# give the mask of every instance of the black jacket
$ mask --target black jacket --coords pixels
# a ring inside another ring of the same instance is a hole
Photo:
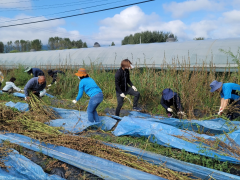
[[[128,85],[133,86],[132,82],[130,80],[129,70],[127,69],[123,70],[121,67],[120,70],[119,68],[115,75],[115,81],[116,91],[121,94],[121,93],[126,92],[129,87],[128,86]]]
[[[162,96],[160,104],[166,109],[170,107],[171,106],[175,106],[175,107],[177,111],[181,111],[183,110],[181,104],[181,100],[177,93],[174,93],[174,97],[172,99],[168,100],[165,100]]]
[[[55,70],[57,71],[53,71],[53,77],[52,75],[53,79],[52,81],[51,85],[52,84],[56,81],[57,77],[58,72],[59,73],[65,75],[65,73],[59,70]]]

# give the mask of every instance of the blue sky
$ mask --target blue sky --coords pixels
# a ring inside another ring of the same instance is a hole
[[[89,46],[93,45],[96,41],[103,45],[109,45],[113,40],[116,44],[120,44],[122,39],[127,35],[147,30],[154,31],[154,30],[167,32],[171,32],[178,36],[179,41],[186,41],[191,40],[196,37],[200,37],[216,39],[235,37],[240,37],[240,0],[185,0],[180,0],[174,1],[168,0],[155,0],[155,1],[137,5],[97,13],[58,20],[35,24],[5,28],[0,28],[0,41],[6,42],[10,40],[14,41],[18,39],[30,40],[37,39],[41,39],[43,44],[47,44],[48,38],[53,36],[66,37],[77,40],[80,39],[86,41]],[[93,11],[132,3],[139,2],[142,0],[60,0],[56,1],[42,0],[0,0],[0,26],[34,21]],[[67,13],[61,12],[75,10]]]

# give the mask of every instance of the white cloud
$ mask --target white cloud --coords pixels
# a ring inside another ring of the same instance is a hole
[[[223,15],[225,19],[224,20],[228,23],[240,23],[240,11],[236,10],[234,10],[227,12],[223,13]]]
[[[163,5],[163,8],[167,11],[172,13],[173,17],[177,18],[180,17],[181,17],[189,13],[198,11],[203,10],[211,11],[214,10],[219,10],[223,8],[225,3],[222,1],[219,2],[215,0],[187,0],[187,1],[176,3],[178,2],[173,2],[166,4]]]
[[[82,39],[82,37],[78,31],[68,31],[64,28],[60,27],[66,24],[64,20],[53,20],[55,21],[50,21],[39,23],[27,25],[8,27],[4,28],[0,28],[0,41],[4,42],[5,43],[8,41],[13,41],[22,39],[25,40],[30,40],[39,39],[41,40],[43,44],[47,44],[48,40],[49,37],[53,37],[57,36],[62,37],[67,37],[75,40]],[[40,17],[32,19],[28,19],[11,22],[4,23],[2,22],[19,19],[30,18],[30,16],[23,15],[19,15],[12,19],[3,17],[0,17],[0,20],[1,26],[11,24],[19,24],[24,22],[28,22],[41,20],[45,20],[47,18],[43,17]]]
[[[193,31],[194,37],[201,37],[208,38],[212,37],[213,32],[219,28],[218,23],[218,21],[208,20],[203,20],[199,22],[195,22],[191,24],[189,29]]]
[[[0,3],[0,8],[11,8],[22,9],[27,7],[28,9],[31,8],[31,0],[24,0],[24,2],[21,0],[1,0]]]
[[[127,8],[118,14],[110,18],[107,18],[101,21],[100,24],[99,33],[94,35],[94,39],[98,41],[99,41],[100,44],[109,44],[113,41],[117,44],[121,44],[121,41],[125,36],[139,32],[150,30],[148,31],[158,31],[171,32],[178,36],[183,37],[181,38],[186,38],[186,33],[184,32],[186,28],[186,27],[182,21],[178,20],[166,22],[161,21],[159,16],[154,13],[150,15],[146,15],[138,6],[134,6]]]

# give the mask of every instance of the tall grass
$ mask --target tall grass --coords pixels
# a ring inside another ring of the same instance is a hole
[[[161,69],[157,69],[153,67],[138,68],[136,63],[136,68],[130,71],[130,76],[133,83],[137,88],[141,95],[139,103],[144,107],[147,112],[156,114],[165,114],[165,111],[160,104],[161,94],[164,88],[171,88],[180,95],[184,109],[187,114],[188,118],[195,118],[193,113],[194,109],[200,109],[205,113],[212,114],[216,113],[220,104],[220,98],[218,94],[210,93],[210,84],[214,79],[224,82],[230,82],[237,83],[237,79],[234,73],[231,73],[227,67],[224,73],[216,73],[215,68],[213,64],[201,64],[203,65],[196,64],[196,66],[191,65],[186,61],[173,63],[170,67],[168,64],[163,64]],[[59,75],[56,86],[55,83],[50,89],[49,93],[50,93],[63,99],[72,99],[76,97],[78,92],[79,79],[74,75],[80,67],[78,66],[74,67],[66,65],[59,65],[58,69],[63,71],[67,74],[65,76]],[[86,68],[90,77],[93,78],[102,90],[104,95],[104,102],[110,101],[115,107],[117,104],[115,86],[115,78],[114,78],[116,70],[107,70],[101,65],[96,65],[92,64],[91,66],[80,66]],[[16,85],[24,86],[31,77],[23,72],[23,67],[19,66],[16,70],[4,71],[7,77],[14,76],[17,78]],[[44,69],[47,79],[47,83],[51,83],[52,78],[47,75],[47,70],[51,68],[50,66]],[[85,99],[86,95],[84,95]]]

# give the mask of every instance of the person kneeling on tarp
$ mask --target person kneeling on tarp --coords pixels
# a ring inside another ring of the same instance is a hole
[[[46,87],[46,81],[45,76],[38,76],[40,77],[35,77],[30,79],[27,83],[24,88],[25,100],[30,100],[29,93],[31,92],[38,97],[43,97],[41,96],[45,95],[46,91],[44,88]]]
[[[76,100],[71,101],[75,104],[80,100],[83,94],[83,90],[90,98],[87,110],[88,118],[89,121],[92,122],[100,122],[96,109],[98,106],[103,100],[103,95],[102,91],[98,86],[93,79],[89,77],[89,76],[84,68],[80,68],[77,73],[74,74],[80,79],[78,96],[77,96]]]
[[[24,91],[20,89],[22,88],[17,87],[14,83],[16,80],[15,76],[14,78],[13,76],[7,83],[6,81],[6,85],[3,87],[2,92],[5,93],[13,93],[14,91],[15,90],[20,92],[21,90],[22,92]]]
[[[232,120],[240,116],[240,92],[239,94],[240,89],[240,85],[233,83],[224,83],[214,80],[210,85],[211,89],[210,92],[214,92],[216,91],[220,93],[221,98],[221,102],[219,110],[218,115],[222,115],[224,109],[227,107],[228,103],[234,105],[229,110],[231,111],[232,109],[232,113],[228,113],[227,116],[230,120]]]
[[[31,75],[35,76],[33,77],[44,76],[44,72],[38,68],[26,67],[24,72],[26,72],[30,75]]]
[[[61,74],[65,75],[66,74],[62,71],[58,70],[52,71],[54,70],[48,70],[48,75],[52,77],[53,79],[51,83],[51,84],[48,85],[49,88],[55,81],[55,85],[56,83],[57,75],[58,73]]]
[[[132,65],[131,61],[127,59],[126,59],[121,62],[121,66],[117,71],[115,75],[115,79],[116,93],[118,105],[117,106],[115,114],[117,116],[119,116],[120,111],[123,105],[123,101],[127,94],[133,95],[134,97],[133,106],[133,110],[137,111],[141,111],[141,109],[137,107],[140,94],[137,90],[137,89],[133,84],[130,79],[129,70],[130,69],[134,68]],[[127,86],[130,85],[131,87]]]
[[[169,118],[173,117],[173,109],[169,106],[174,106],[174,107],[177,111],[177,115],[179,116],[183,116],[187,115],[183,112],[182,104],[181,106],[181,100],[179,96],[176,92],[174,92],[169,88],[162,90],[162,96],[160,104],[166,109],[166,112]]]

